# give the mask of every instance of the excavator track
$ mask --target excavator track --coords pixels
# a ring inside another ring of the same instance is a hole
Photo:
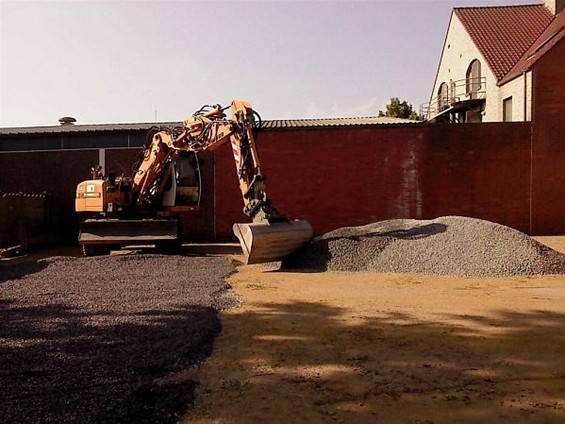
[[[108,254],[111,248],[119,247],[124,245],[133,244],[154,244],[159,246],[172,245],[180,242],[179,237],[179,224],[177,219],[132,219],[128,220],[110,219],[91,219],[83,222],[82,221],[78,241],[82,245],[84,256],[91,256]]]

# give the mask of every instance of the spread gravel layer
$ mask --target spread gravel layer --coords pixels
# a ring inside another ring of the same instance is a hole
[[[448,216],[432,220],[418,220],[402,219],[383,221],[357,227],[344,227],[325,234],[283,260],[281,265],[282,269],[304,269],[337,271],[447,275],[470,277],[497,277],[517,275],[565,274],[565,256],[539,243],[524,233],[496,223],[468,217]]]
[[[231,261],[224,258],[197,258],[157,255],[123,255],[86,258],[55,257],[39,261],[0,266],[0,422],[69,423],[131,422],[140,423],[174,423],[191,403],[197,383],[191,379],[187,370],[212,353],[212,342],[221,330],[217,310],[237,305],[237,300],[223,280],[236,271]]]

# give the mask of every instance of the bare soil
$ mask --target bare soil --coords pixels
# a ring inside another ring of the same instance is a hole
[[[216,339],[214,355],[199,368],[198,377],[200,381],[199,396],[195,408],[185,415],[184,422],[207,423],[324,423],[328,422],[359,423],[565,423],[565,276],[527,276],[496,278],[470,278],[426,275],[282,272],[259,266],[242,266],[229,282],[242,301],[241,307],[221,312],[222,334]],[[536,238],[552,248],[565,252],[565,237]]]

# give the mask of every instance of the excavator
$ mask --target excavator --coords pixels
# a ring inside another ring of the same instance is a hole
[[[151,244],[158,246],[179,247],[182,242],[181,217],[184,213],[199,210],[202,185],[199,152],[212,151],[221,146],[229,144],[232,151],[243,202],[243,212],[251,219],[250,223],[233,223],[233,230],[240,243],[246,264],[276,261],[289,254],[310,240],[313,232],[309,222],[302,220],[291,220],[275,209],[266,193],[265,176],[262,172],[255,140],[260,123],[260,117],[245,100],[233,100],[228,108],[217,105],[205,105],[183,122],[182,126],[157,127],[150,130],[139,160],[134,166],[133,177],[111,173],[105,177],[100,166],[92,168],[92,179],[80,182],[77,186],[75,202],[75,211],[93,215],[81,223],[78,241],[82,246],[85,256],[108,254],[111,249],[126,245]],[[225,112],[230,108],[230,118]]]

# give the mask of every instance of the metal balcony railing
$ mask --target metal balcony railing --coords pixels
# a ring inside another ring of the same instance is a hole
[[[420,105],[420,115],[426,120],[430,120],[442,114],[455,109],[459,106],[463,106],[468,103],[475,103],[474,101],[486,100],[486,77],[478,77],[476,78],[468,78],[450,82],[447,86],[447,90],[433,98],[431,102]]]

